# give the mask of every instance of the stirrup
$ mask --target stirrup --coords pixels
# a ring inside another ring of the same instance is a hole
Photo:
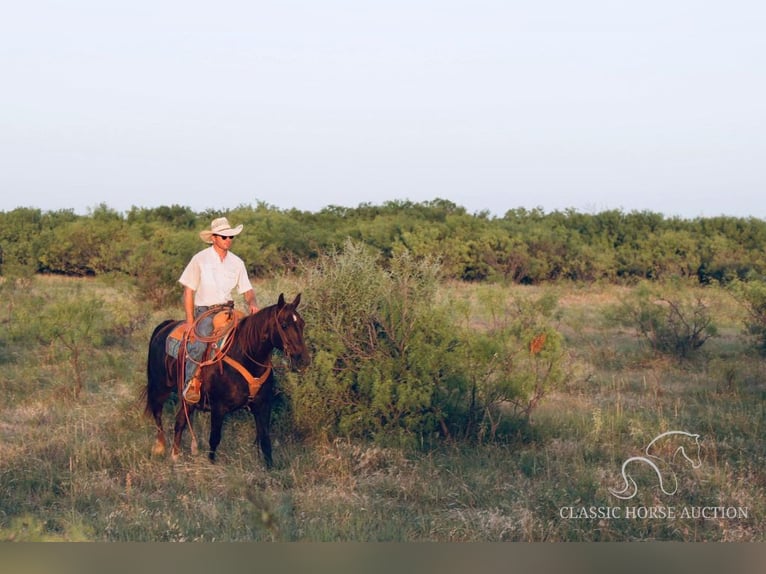
[[[183,393],[184,400],[190,404],[194,404],[198,403],[201,397],[201,391],[200,393],[201,384],[195,385],[193,383],[195,379],[191,379],[188,384],[186,388]]]

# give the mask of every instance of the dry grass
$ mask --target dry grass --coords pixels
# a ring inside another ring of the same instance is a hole
[[[252,418],[240,411],[227,420],[216,466],[187,452],[180,462],[151,457],[152,423],[143,417],[138,399],[144,380],[145,341],[162,314],[150,315],[124,343],[92,355],[85,391],[77,401],[62,395],[68,368],[32,344],[4,343],[1,389],[6,399],[0,410],[0,540],[203,541],[621,541],[634,540],[763,541],[766,522],[766,461],[763,446],[766,363],[752,353],[739,331],[740,310],[723,291],[705,291],[722,335],[710,341],[693,361],[681,362],[648,354],[633,333],[610,325],[603,317],[631,288],[602,285],[555,287],[561,304],[557,327],[565,334],[570,377],[565,386],[546,398],[535,413],[530,434],[490,444],[445,444],[431,451],[406,451],[342,439],[298,440],[289,433],[289,421],[276,416],[275,469],[267,472],[253,446]],[[678,469],[679,493],[665,497],[648,477],[641,478],[641,492],[630,504],[613,498],[608,489],[618,484],[621,463],[662,432],[676,428],[702,435],[702,467]],[[747,508],[748,518],[564,518],[562,508],[630,506]],[[495,297],[535,296],[547,288],[505,288],[484,286]],[[449,285],[442,296],[456,296],[469,304],[476,294],[470,285]],[[53,292],[70,288],[65,281],[49,278],[32,288]],[[263,285],[264,298],[285,288],[283,281]],[[207,417],[202,416],[195,427],[206,444]],[[113,286],[90,282],[96,288],[112,294]]]

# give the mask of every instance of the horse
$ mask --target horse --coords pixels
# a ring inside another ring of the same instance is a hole
[[[672,467],[676,462],[676,458],[679,452],[694,469],[699,468],[701,464],[699,434],[694,434],[683,431],[668,431],[657,436],[649,443],[645,449],[646,456],[635,456],[627,459],[622,463],[621,473],[624,484],[622,490],[609,489],[612,495],[623,500],[632,499],[638,493],[638,487],[635,481],[628,471],[631,464],[636,463],[649,466],[657,475],[661,491],[668,496],[675,494],[678,488],[678,483],[676,475]],[[663,474],[669,474],[673,482],[673,490],[666,490]],[[664,455],[663,450],[673,454]]]
[[[156,439],[152,451],[156,455],[163,455],[166,450],[165,434],[162,423],[163,406],[168,398],[175,393],[179,396],[180,404],[176,414],[172,452],[172,459],[179,459],[182,435],[187,425],[191,426],[196,410],[210,411],[211,418],[208,459],[214,463],[220,440],[225,415],[246,406],[254,416],[257,439],[267,467],[271,468],[273,464],[269,430],[274,389],[274,377],[271,367],[271,357],[274,349],[280,349],[289,360],[290,366],[294,371],[303,369],[311,361],[303,337],[304,321],[297,311],[301,296],[297,295],[291,304],[285,302],[284,294],[280,294],[277,304],[262,309],[241,319],[235,327],[225,360],[200,367],[202,400],[193,405],[180,398],[180,375],[183,370],[183,359],[175,358],[166,352],[166,341],[169,335],[182,322],[169,319],[157,325],[150,338],[147,363],[147,385],[145,389],[145,413],[153,419],[156,425]],[[197,441],[192,430],[192,454],[197,454]]]

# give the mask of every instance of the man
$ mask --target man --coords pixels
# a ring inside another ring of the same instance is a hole
[[[233,238],[243,230],[243,224],[232,229],[226,217],[213,219],[210,229],[201,231],[200,238],[211,246],[194,255],[178,280],[184,287],[183,298],[187,331],[194,328],[195,320],[213,306],[232,304],[232,291],[236,288],[238,293],[243,295],[251,314],[258,312],[255,295],[243,261],[230,251]],[[185,380],[184,399],[190,403],[197,403],[200,398],[201,381],[199,377],[198,363],[202,361],[207,346],[206,342],[196,340],[187,346],[187,358],[185,366]],[[204,337],[213,334],[213,315],[209,314],[196,325],[196,333]]]

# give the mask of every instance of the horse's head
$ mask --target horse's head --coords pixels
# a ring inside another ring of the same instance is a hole
[[[290,304],[285,301],[284,294],[280,294],[277,303],[275,313],[276,327],[278,334],[278,339],[274,344],[289,358],[292,369],[300,370],[306,367],[310,361],[309,353],[304,340],[303,331],[305,323],[297,310],[301,297],[300,292]]]

